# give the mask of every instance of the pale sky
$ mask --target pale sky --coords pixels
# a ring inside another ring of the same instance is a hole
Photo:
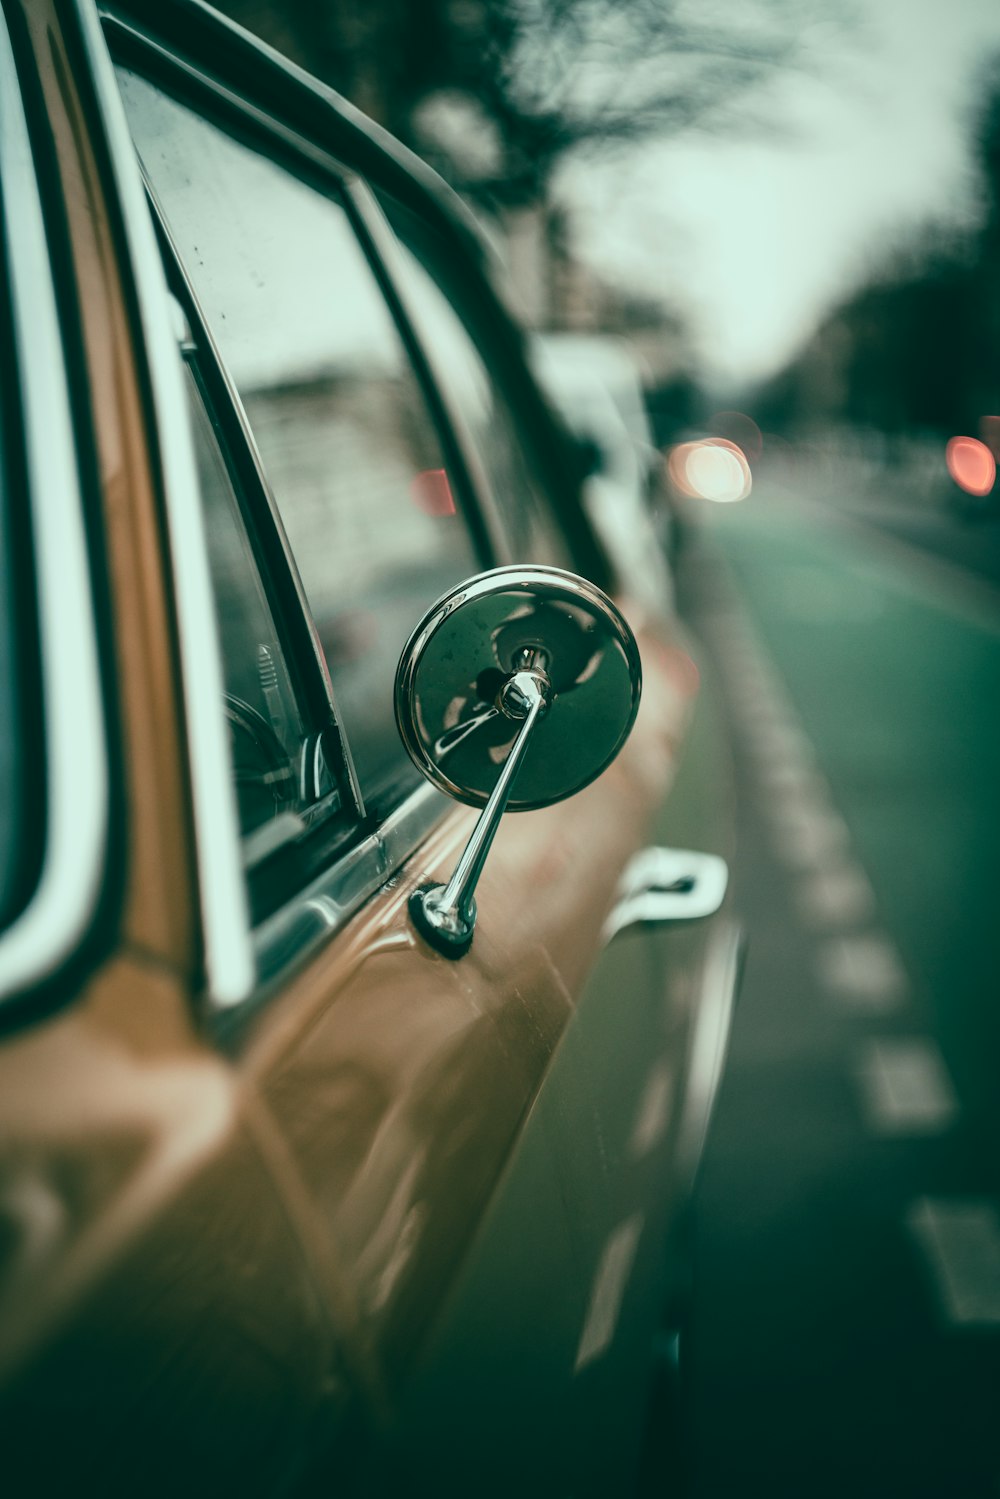
[[[838,299],[863,283],[893,245],[903,245],[928,223],[971,224],[977,221],[979,188],[974,168],[969,110],[981,98],[976,79],[1000,49],[1000,0],[857,0],[862,25],[838,34],[825,26],[814,33],[819,75],[788,74],[770,89],[773,116],[790,127],[771,140],[698,135],[646,147],[627,164],[567,168],[559,188],[575,212],[579,253],[606,277],[677,304],[689,319],[707,377],[728,381],[764,376],[780,368]]]

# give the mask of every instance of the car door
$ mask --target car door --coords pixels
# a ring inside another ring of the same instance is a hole
[[[409,629],[445,586],[482,567],[551,544],[571,558],[589,544],[568,532],[545,473],[523,454],[535,517],[523,522],[524,497],[500,493],[435,356],[432,319],[421,319],[406,261],[418,248],[397,236],[341,139],[376,177],[380,158],[369,135],[320,110],[311,132],[295,128],[316,94],[225,32],[234,52],[225,63],[211,18],[182,7],[194,30],[108,23],[122,92],[176,302],[177,350],[201,442],[203,502],[216,470],[277,600],[277,619],[262,626],[224,604],[227,546],[216,547],[215,573],[229,730],[253,966],[244,991],[215,996],[215,1025],[254,1108],[275,1180],[289,1204],[375,1419],[390,1424],[363,1482],[392,1484],[393,1449],[445,1480],[449,1421],[435,1388],[460,1401],[497,1359],[504,1370],[502,1418],[522,1425],[507,1460],[575,1450],[574,1469],[585,1475],[594,1447],[586,1390],[612,1390],[615,1341],[627,1322],[633,1354],[663,1289],[662,1241],[674,1184],[663,1178],[681,1131],[683,1081],[705,962],[704,936],[608,939],[603,927],[627,861],[659,832],[691,716],[697,677],[681,640],[665,620],[640,621],[647,683],[633,738],[606,774],[569,803],[506,820],[479,888],[480,921],[471,953],[452,964],[414,935],[406,909],[413,888],[449,873],[472,821],[415,780],[396,738],[390,709],[393,666]],[[702,762],[687,762],[692,833],[706,832]],[[489,334],[465,332],[492,373]],[[461,326],[464,307],[430,272]],[[470,1296],[487,1319],[466,1315]]]

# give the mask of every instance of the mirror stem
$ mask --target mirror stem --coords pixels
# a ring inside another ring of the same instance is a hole
[[[523,724],[514,742],[495,785],[448,883],[425,886],[414,892],[409,903],[411,918],[424,939],[438,951],[451,958],[463,957],[471,945],[476,919],[474,893],[512,790],[515,777],[526,753],[535,726],[549,703],[549,683],[538,668],[515,672],[499,694],[499,707],[509,716],[523,719]]]

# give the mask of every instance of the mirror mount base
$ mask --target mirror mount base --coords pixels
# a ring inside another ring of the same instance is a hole
[[[470,918],[466,921],[455,908],[449,911],[441,905],[441,898],[448,888],[443,883],[424,885],[413,892],[408,903],[409,914],[414,927],[427,944],[444,956],[454,960],[463,957],[471,947],[475,928],[476,914],[475,901],[471,902]]]

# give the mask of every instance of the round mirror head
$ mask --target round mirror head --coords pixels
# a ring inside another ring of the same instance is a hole
[[[468,580],[438,600],[417,626],[403,651],[396,676],[395,707],[400,734],[410,756],[426,777],[452,797],[478,808],[485,805],[523,723],[515,674],[529,671],[543,686],[546,704],[513,785],[508,810],[533,810],[572,795],[600,775],[622,747],[635,719],[641,690],[641,665],[634,636],[617,608],[598,587],[568,572],[538,565],[499,568]]]

